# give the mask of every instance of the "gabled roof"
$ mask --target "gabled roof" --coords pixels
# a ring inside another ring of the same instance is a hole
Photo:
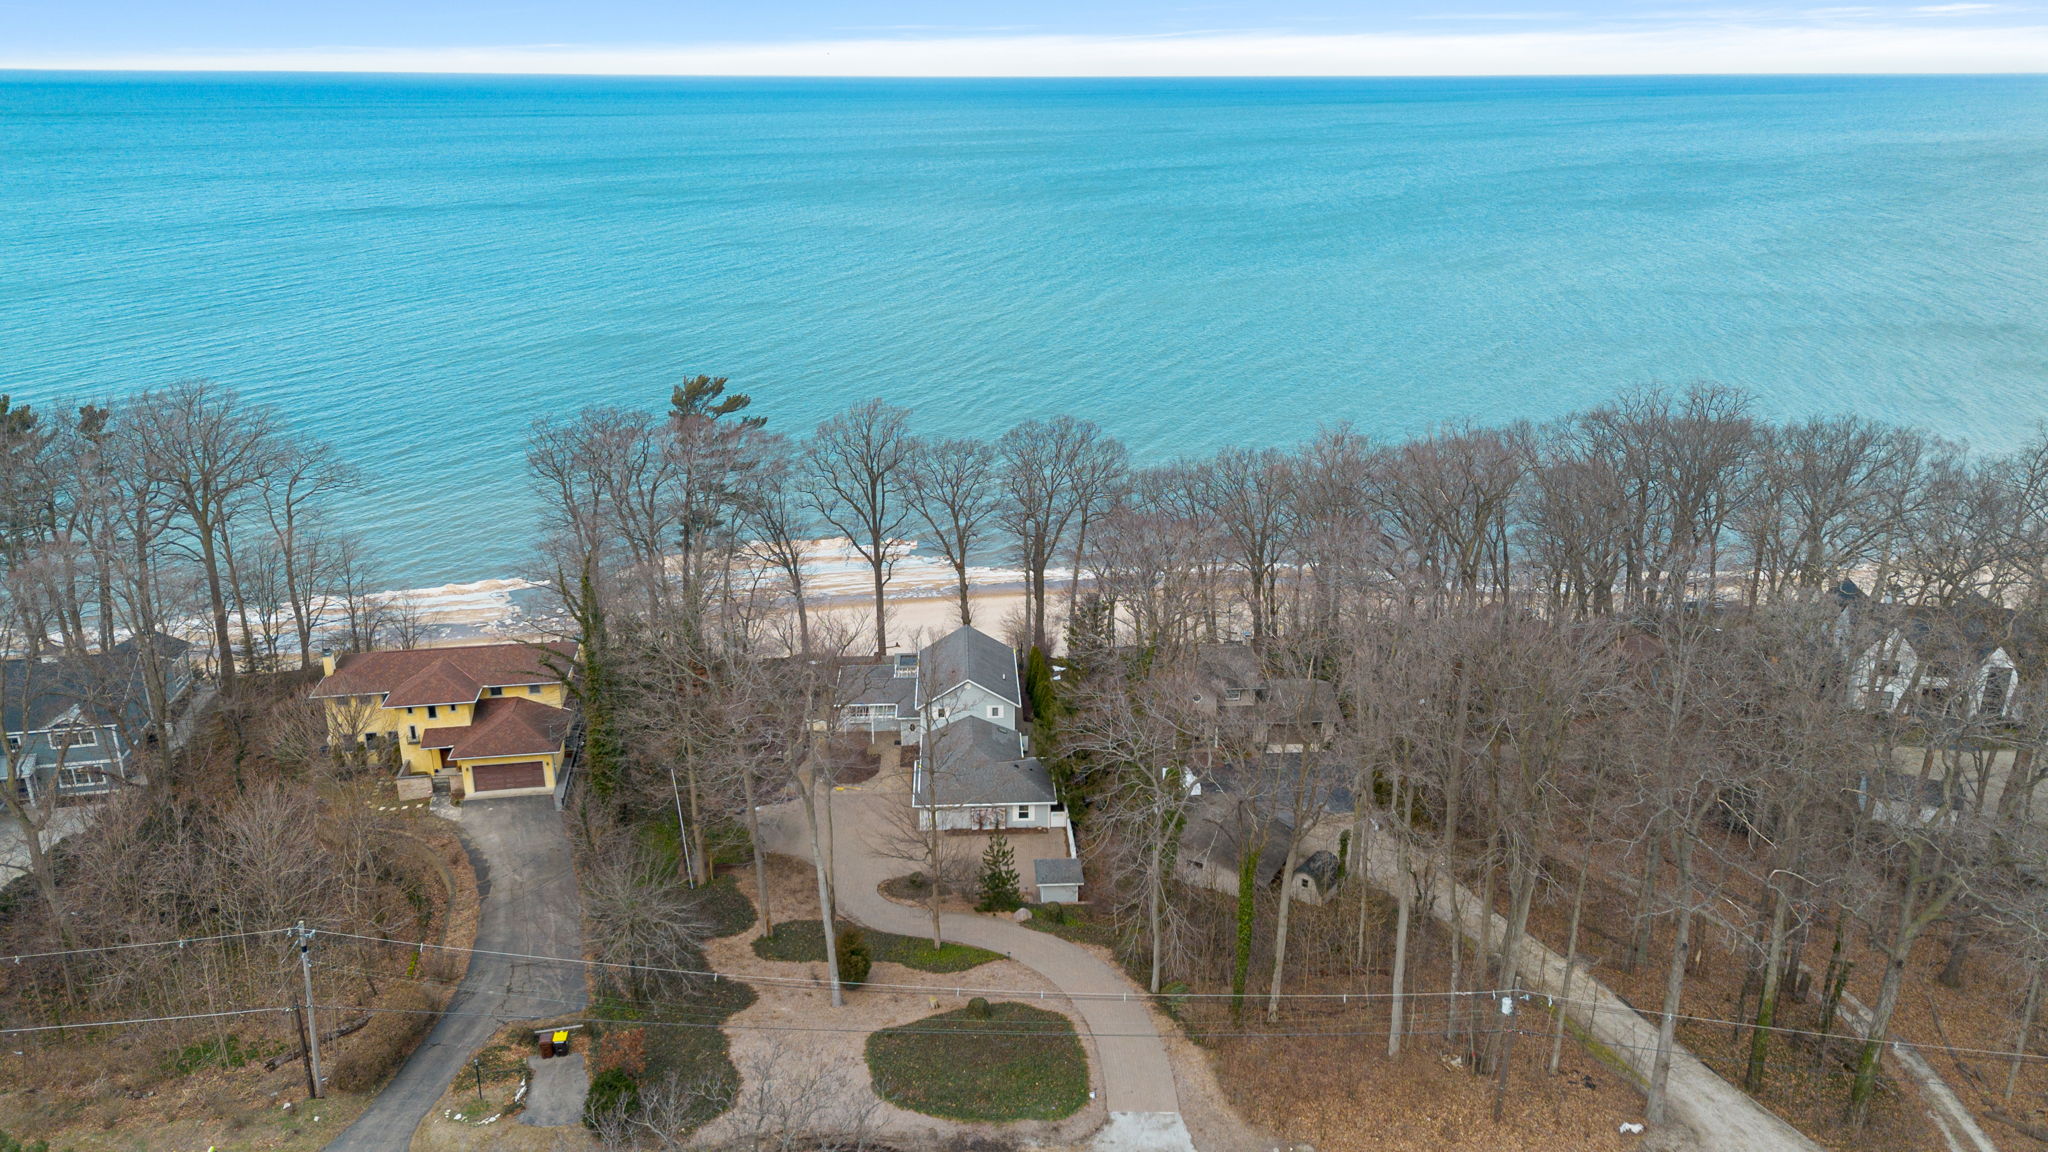
[[[926,770],[918,774],[915,805],[940,806],[1033,804],[1054,802],[1057,797],[1049,772],[1038,759],[1024,755],[1021,735],[976,716],[954,722],[925,737]]]
[[[1180,857],[1213,872],[1237,872],[1247,852],[1256,849],[1259,853],[1254,882],[1263,885],[1271,882],[1285,866],[1285,832],[1272,821],[1261,816],[1256,807],[1245,798],[1220,791],[1206,791],[1193,804],[1187,816],[1180,841]]]
[[[140,732],[150,722],[144,663],[136,651],[117,648],[114,652],[64,656],[52,660],[8,659],[0,662],[0,724],[8,733],[36,732],[66,721],[95,726],[124,726],[131,734]]]
[[[2017,613],[1975,594],[1952,606],[1918,605],[1892,609],[1884,616],[1921,659],[1951,672],[1979,665],[2002,647],[2016,661],[2030,645],[2031,637]]]
[[[160,631],[148,632],[152,647],[159,658],[170,659],[183,655],[193,647],[188,641]],[[117,653],[135,653],[141,651],[143,636],[132,635],[115,645],[113,651]]]
[[[969,626],[963,626],[927,646],[919,655],[917,686],[920,706],[970,681],[1015,706],[1021,707],[1022,699],[1015,651],[1006,644]]]
[[[559,641],[541,645],[511,644],[369,652],[344,655],[338,660],[335,673],[322,679],[311,694],[313,698],[383,695],[385,707],[414,707],[432,704],[470,703],[477,700],[485,688],[559,682],[560,676],[542,661],[550,654],[564,666],[575,657],[577,646],[574,641]]]
[[[460,760],[517,755],[533,755],[562,751],[573,713],[521,697],[488,698],[477,705],[475,718],[470,725],[429,728],[421,732],[422,747],[447,749],[450,759]]]
[[[1206,644],[1197,649],[1194,661],[1196,673],[1219,688],[1255,689],[1264,686],[1267,680],[1263,663],[1257,653],[1245,644]]]

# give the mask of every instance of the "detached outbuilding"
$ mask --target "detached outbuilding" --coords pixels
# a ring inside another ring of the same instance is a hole
[[[1036,859],[1033,864],[1033,876],[1039,902],[1049,904],[1068,904],[1080,902],[1083,873],[1081,861],[1070,858]]]

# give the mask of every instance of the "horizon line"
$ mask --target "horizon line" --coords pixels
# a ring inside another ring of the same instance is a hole
[[[0,63],[0,77],[15,75],[54,76],[318,76],[384,78],[523,78],[655,80],[762,80],[899,81],[1028,80],[1075,82],[1106,80],[1189,80],[1236,81],[1645,79],[1845,78],[1850,79],[2017,78],[2048,77],[2048,66],[2033,70],[1751,71],[1571,72],[1199,73],[961,73],[780,73],[536,71],[311,68],[145,67],[30,66]]]
[[[1333,79],[1680,76],[2033,75],[2048,73],[2048,23],[1991,27],[1859,23],[1780,26],[1682,24],[1653,29],[1307,35],[1292,33],[1237,33],[1184,36],[1017,35],[640,45],[544,43],[423,47],[332,45],[276,50],[115,51],[0,55],[0,70],[30,72],[247,73],[606,76],[663,78],[972,79]]]

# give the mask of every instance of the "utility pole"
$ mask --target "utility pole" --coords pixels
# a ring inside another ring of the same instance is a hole
[[[322,1097],[322,1074],[317,1023],[314,1013],[314,1001],[309,952],[313,933],[301,919],[292,933],[297,945],[304,990],[303,1023],[307,1046],[307,1064],[310,1096],[315,1099]]]
[[[686,886],[692,888],[697,887],[696,880],[695,863],[692,848],[690,831],[684,817],[684,808],[674,766],[672,761],[668,767],[678,824],[678,836],[681,849]]]

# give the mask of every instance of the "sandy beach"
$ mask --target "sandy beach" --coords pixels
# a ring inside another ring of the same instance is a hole
[[[505,577],[380,593],[389,603],[405,603],[426,629],[430,645],[458,645],[494,640],[536,640],[557,636],[567,629],[546,583],[523,578]],[[805,568],[806,602],[815,636],[847,637],[850,650],[861,651],[871,644],[873,617],[869,568],[844,538],[808,542]],[[887,580],[888,628],[891,649],[910,651],[960,625],[954,570],[941,557],[917,551],[917,541],[903,541],[904,553]],[[994,565],[969,567],[969,611],[975,626],[1007,640],[1022,628],[1025,607],[1024,572]],[[760,596],[788,601],[782,575],[757,562],[743,562],[735,580],[758,589]],[[1047,573],[1049,584],[1064,591],[1071,574],[1064,570]],[[1052,610],[1063,619],[1060,602]]]

